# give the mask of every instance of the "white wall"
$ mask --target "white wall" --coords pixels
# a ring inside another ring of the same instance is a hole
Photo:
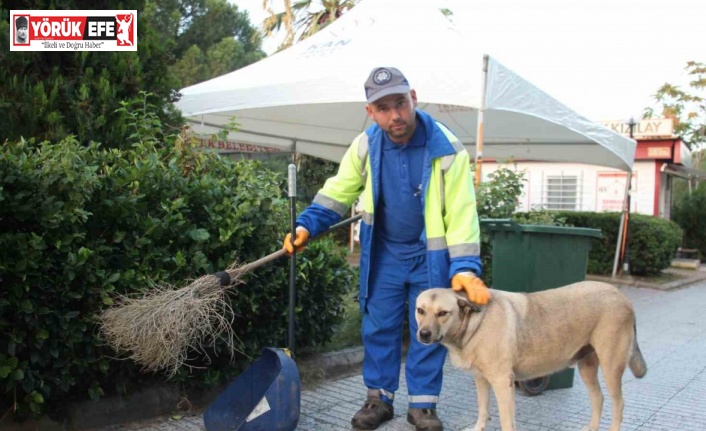
[[[546,177],[558,175],[573,176],[579,177],[580,197],[577,210],[584,211],[598,211],[603,210],[607,204],[607,200],[614,192],[618,201],[622,203],[625,187],[625,177],[618,177],[610,178],[611,174],[624,174],[624,172],[614,169],[577,163],[523,162],[514,164],[517,170],[525,172],[526,182],[520,202],[520,211],[524,211],[541,208],[543,193],[545,189]],[[631,211],[650,215],[654,215],[655,161],[637,161],[634,165],[634,187],[631,205]],[[486,181],[489,175],[497,169],[498,164],[486,161],[483,165],[483,177]],[[599,184],[604,190],[599,192]],[[507,164],[503,166],[514,166]]]

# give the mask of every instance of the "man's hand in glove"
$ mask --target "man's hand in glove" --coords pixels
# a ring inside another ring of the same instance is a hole
[[[481,279],[471,272],[463,272],[455,274],[451,281],[452,289],[457,292],[465,291],[469,301],[476,304],[483,305],[487,304],[491,297],[490,291]]]
[[[291,237],[291,233],[288,233],[285,237],[283,244],[283,248],[287,251],[287,255],[291,255],[293,252],[295,246],[297,253],[301,252],[305,249],[305,245],[309,237],[309,231],[303,227],[298,226],[295,231],[296,236],[294,240],[294,244],[292,244]]]

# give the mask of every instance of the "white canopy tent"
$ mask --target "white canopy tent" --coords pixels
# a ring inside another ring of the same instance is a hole
[[[365,101],[363,83],[372,69],[378,66],[395,66],[404,73],[417,93],[420,108],[448,126],[462,142],[473,157],[476,152],[479,111],[483,111],[483,157],[487,158],[587,163],[631,171],[637,143],[579,115],[492,58],[488,58],[487,79],[484,75],[482,41],[466,39],[432,2],[421,0],[364,0],[338,20],[304,41],[242,69],[183,89],[181,100],[176,104],[198,133],[215,133],[235,119],[239,130],[228,138],[243,143],[279,148],[338,162],[354,137],[371,124],[364,110]]]

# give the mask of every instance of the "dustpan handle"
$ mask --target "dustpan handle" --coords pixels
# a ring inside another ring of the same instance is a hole
[[[280,258],[286,256],[286,250],[282,248],[277,251],[241,267],[236,269],[226,271],[231,277],[235,275],[241,275],[251,271],[257,268]],[[347,226],[358,221],[362,218],[362,213],[333,225],[323,232],[307,242],[310,242],[323,236],[341,227]]]
[[[296,294],[296,247],[294,247],[290,257],[290,263],[288,317],[288,347],[291,352],[296,353],[295,338],[295,316]],[[288,165],[288,179],[290,206],[291,241],[294,243],[296,236],[296,200],[297,192],[296,179],[297,169],[295,164]]]

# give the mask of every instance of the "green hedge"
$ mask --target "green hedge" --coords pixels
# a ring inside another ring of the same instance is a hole
[[[636,275],[656,275],[670,266],[673,257],[682,240],[682,232],[678,225],[671,221],[641,214],[630,214],[628,241],[630,256],[630,273]],[[603,239],[593,241],[589,259],[588,272],[594,274],[612,274],[616,245],[620,222],[621,213],[565,212],[557,212],[556,216],[564,219],[567,225],[600,229],[603,235]]]
[[[215,155],[196,152],[178,139],[162,144],[149,137],[149,116],[136,125],[135,143],[129,151],[105,150],[95,144],[83,145],[70,138],[56,144],[26,141],[6,143],[0,154],[0,386],[0,412],[16,406],[19,417],[48,411],[58,416],[68,401],[99,397],[108,393],[127,393],[154,380],[164,381],[165,375],[143,375],[132,361],[111,360],[114,355],[97,336],[96,316],[118,294],[140,293],[154,282],[180,285],[187,280],[228,267],[233,261],[250,262],[277,250],[288,225],[288,205],[282,189],[282,175],[267,171],[259,162],[233,162]],[[210,363],[200,356],[189,364],[203,367],[182,369],[173,380],[197,387],[211,387],[238,375],[265,346],[286,346],[288,295],[288,261],[284,259],[252,272],[232,295],[232,306],[237,315],[234,325],[242,353],[233,362],[220,345],[213,346]],[[329,239],[314,243],[299,257],[299,278],[297,347],[305,351],[327,342],[343,316],[342,296],[349,291],[355,277],[342,254]]]
[[[706,214],[706,183],[702,183],[691,193],[684,193],[675,203],[672,210],[672,216],[674,220],[684,231],[684,248],[699,249],[701,260],[706,256],[706,223],[703,218]]]

